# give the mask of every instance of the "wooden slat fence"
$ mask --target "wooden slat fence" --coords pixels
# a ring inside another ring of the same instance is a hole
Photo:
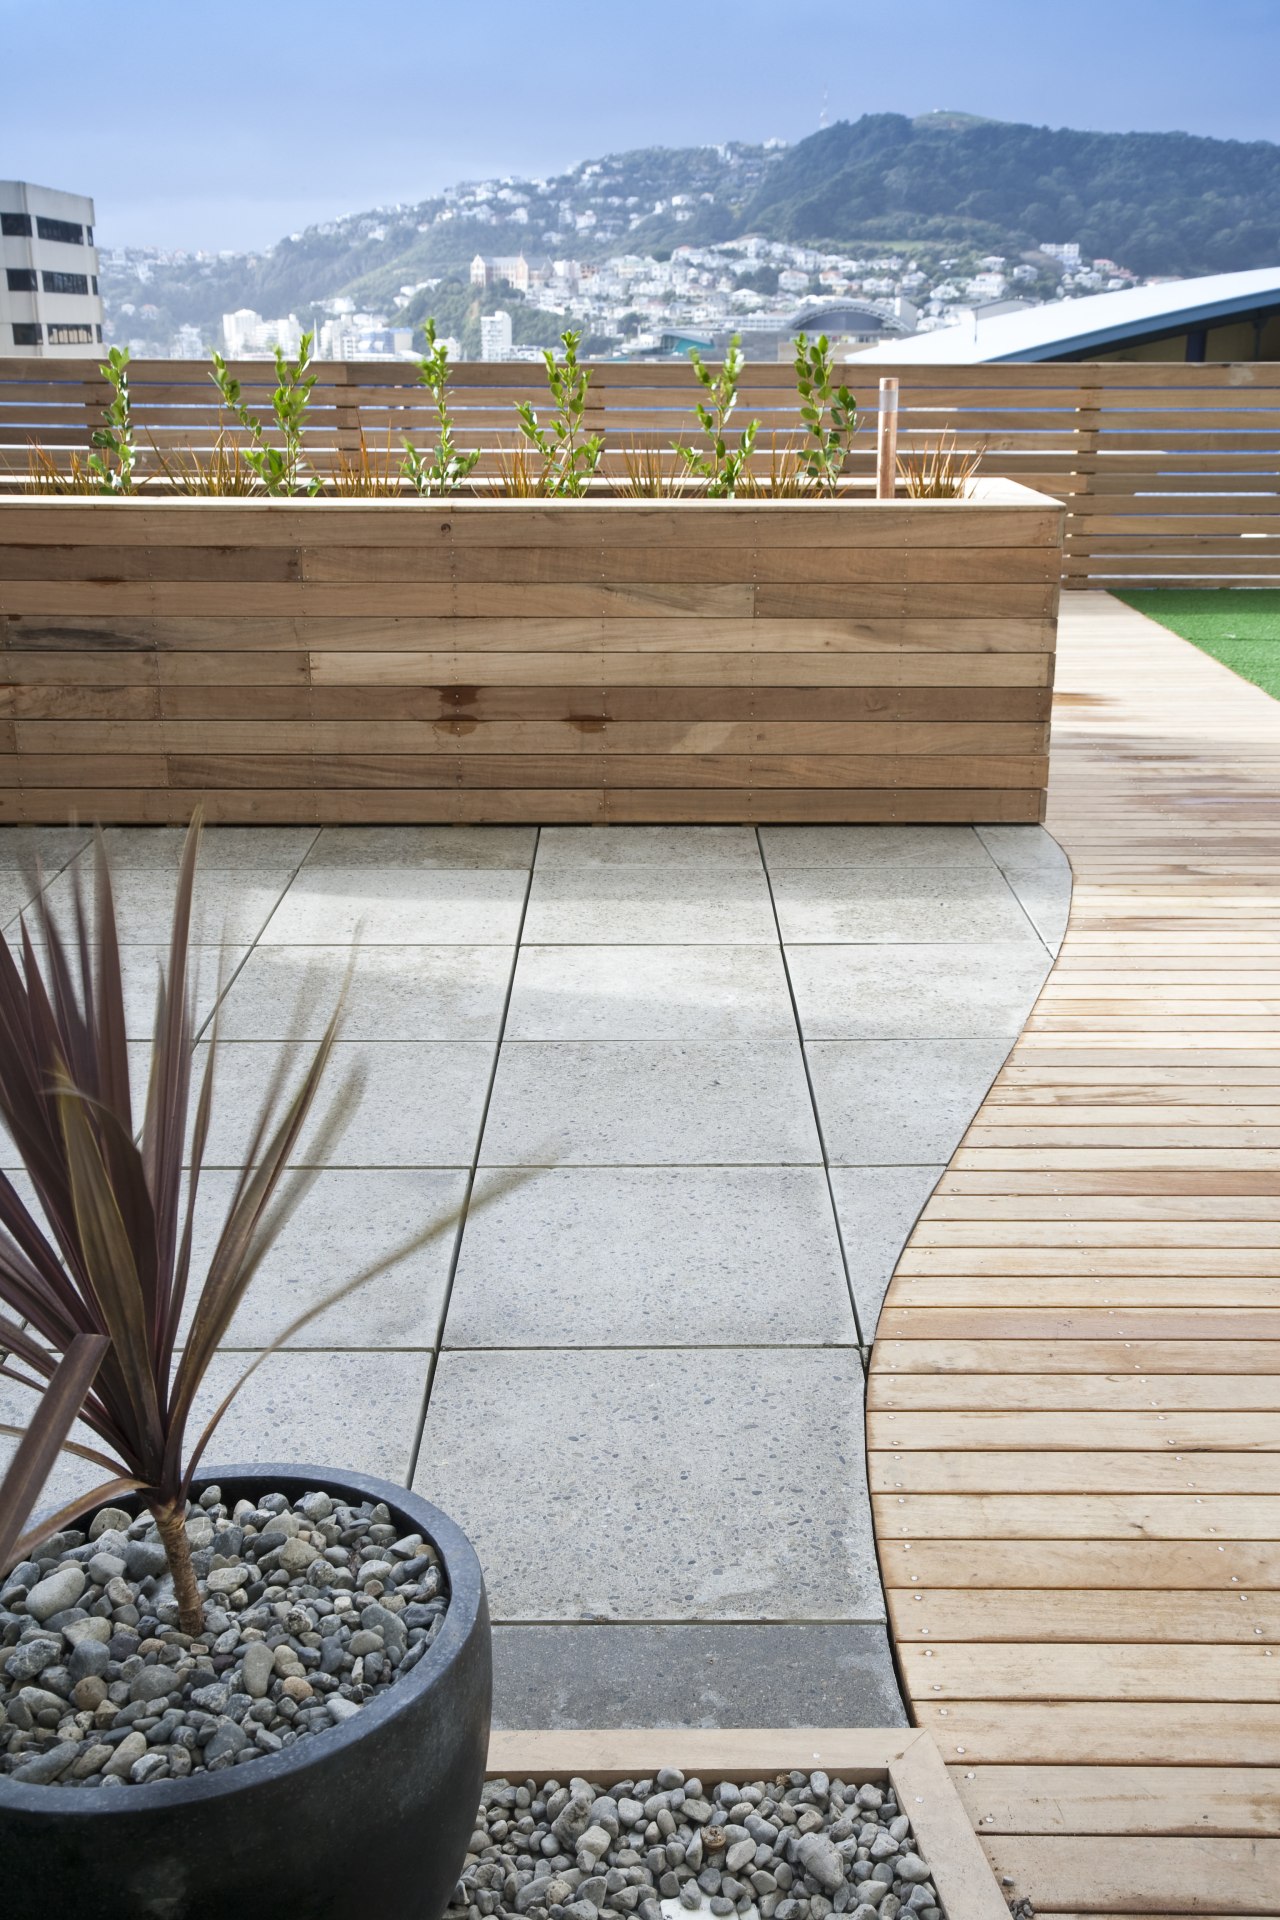
[[[857,365],[843,368],[863,415],[851,471],[863,480],[873,473],[877,392],[880,375],[896,372],[901,384],[901,448],[909,456],[953,429],[960,449],[982,449],[985,476],[1010,478],[1060,497],[1069,506],[1063,580],[1067,586],[1265,584],[1280,580],[1280,363],[1182,365],[1126,363],[967,366]],[[411,363],[322,363],[309,414],[307,456],[321,472],[358,456],[362,441],[374,466],[397,466],[405,439],[429,448],[435,415]],[[85,446],[109,396],[95,361],[0,360],[0,487],[23,483],[33,441],[63,460]],[[668,453],[673,441],[697,439],[691,408],[699,390],[687,364],[607,363],[592,366],[586,430],[606,433],[606,472],[623,484],[636,455]],[[187,448],[208,448],[226,422],[204,362],[135,362],[130,377],[149,473]],[[454,369],[452,399],[460,445],[483,452],[477,473],[496,480],[516,444],[513,402],[528,398],[541,412],[547,400],[540,366],[465,362]],[[792,368],[751,363],[743,373],[738,420],[761,419],[759,470],[799,436]],[[268,363],[254,360],[232,367],[254,409],[267,414],[273,378]]]

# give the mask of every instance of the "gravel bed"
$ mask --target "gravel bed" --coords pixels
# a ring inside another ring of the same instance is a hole
[[[527,1916],[535,1920],[680,1920],[694,1911],[743,1920],[826,1920],[832,1913],[856,1920],[942,1920],[942,1905],[891,1788],[794,1771],[765,1781],[708,1784],[667,1767],[650,1779],[626,1781],[607,1789],[582,1780],[487,1784],[467,1859],[446,1920],[487,1920],[488,1916]]]
[[[438,1632],[448,1605],[444,1574],[434,1548],[417,1533],[402,1534],[384,1503],[349,1505],[317,1490],[293,1502],[276,1490],[228,1507],[213,1486],[188,1511],[187,1530],[205,1609],[205,1632],[197,1639],[181,1632],[163,1548],[150,1516],[103,1508],[85,1531],[65,1531],[9,1574],[0,1590],[0,1773],[27,1784],[106,1790],[243,1765],[343,1723],[418,1661]]]

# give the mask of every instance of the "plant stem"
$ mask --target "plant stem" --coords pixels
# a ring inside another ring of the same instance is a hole
[[[186,1531],[186,1505],[184,1501],[176,1504],[151,1503],[151,1508],[166,1554],[179,1609],[181,1631],[197,1638],[204,1630],[204,1617]]]

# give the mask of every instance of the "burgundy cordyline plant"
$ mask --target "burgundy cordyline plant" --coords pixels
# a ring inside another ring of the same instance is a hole
[[[23,1436],[0,1491],[0,1573],[97,1501],[135,1491],[153,1515],[168,1558],[183,1632],[200,1634],[203,1614],[184,1523],[191,1480],[218,1418],[265,1352],[244,1373],[188,1449],[186,1433],[201,1382],[262,1257],[313,1175],[302,1169],[280,1183],[317,1091],[335,1037],[336,1011],[296,1093],[283,1097],[291,1058],[281,1054],[207,1270],[193,1287],[191,1269],[196,1196],[209,1134],[216,1046],[210,1046],[191,1119],[193,1011],[188,979],[190,922],[200,827],[194,821],[182,853],[168,965],[160,970],[149,1083],[140,1128],[136,1127],[129,1081],[123,987],[113,892],[102,835],[96,835],[96,901],[93,931],[77,884],[69,950],[42,893],[34,906],[48,984],[24,918],[17,957],[0,937],[0,1115],[18,1150],[44,1216],[27,1206],[9,1177],[0,1172],[0,1376],[33,1389],[38,1398],[26,1426],[0,1425],[0,1432]],[[21,1535],[50,1468],[63,1445],[104,1469],[104,1483]],[[348,1291],[392,1264],[383,1259],[284,1328],[268,1353]],[[102,1444],[90,1448],[68,1439],[78,1418]],[[329,1135],[352,1103],[350,1088],[324,1122]],[[194,1293],[194,1311],[178,1345],[188,1293]]]

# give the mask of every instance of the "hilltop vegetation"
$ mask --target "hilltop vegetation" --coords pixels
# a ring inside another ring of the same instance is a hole
[[[888,113],[839,124],[803,140],[781,157],[741,216],[747,229],[794,242],[935,241],[982,246],[1014,255],[1047,240],[1078,240],[1085,258],[1108,257],[1143,275],[1190,275],[1268,265],[1280,257],[1280,145],[1219,140],[1178,133],[1106,134],[933,115],[916,121]]]
[[[154,264],[140,288],[132,270],[106,269],[107,299],[154,307],[147,324],[160,335],[187,321],[215,336],[221,314],[242,307],[308,316],[317,302],[347,294],[362,308],[399,309],[414,321],[431,307],[427,282],[443,282],[442,299],[469,342],[476,324],[465,276],[474,253],[570,256],[587,262],[625,253],[663,256],[680,244],[704,246],[756,233],[768,240],[872,254],[905,250],[929,263],[951,254],[1001,253],[1013,259],[1045,241],[1079,241],[1084,257],[1112,259],[1139,274],[1184,276],[1267,265],[1280,258],[1280,145],[1219,140],[1178,133],[1098,133],[988,121],[959,112],[917,117],[881,113],[823,129],[788,149],[740,143],[689,149],[647,148],[590,161],[553,180],[493,180],[457,187],[432,200],[350,215],[289,237],[262,253]],[[541,339],[545,330],[532,310],[514,317],[517,339]]]

